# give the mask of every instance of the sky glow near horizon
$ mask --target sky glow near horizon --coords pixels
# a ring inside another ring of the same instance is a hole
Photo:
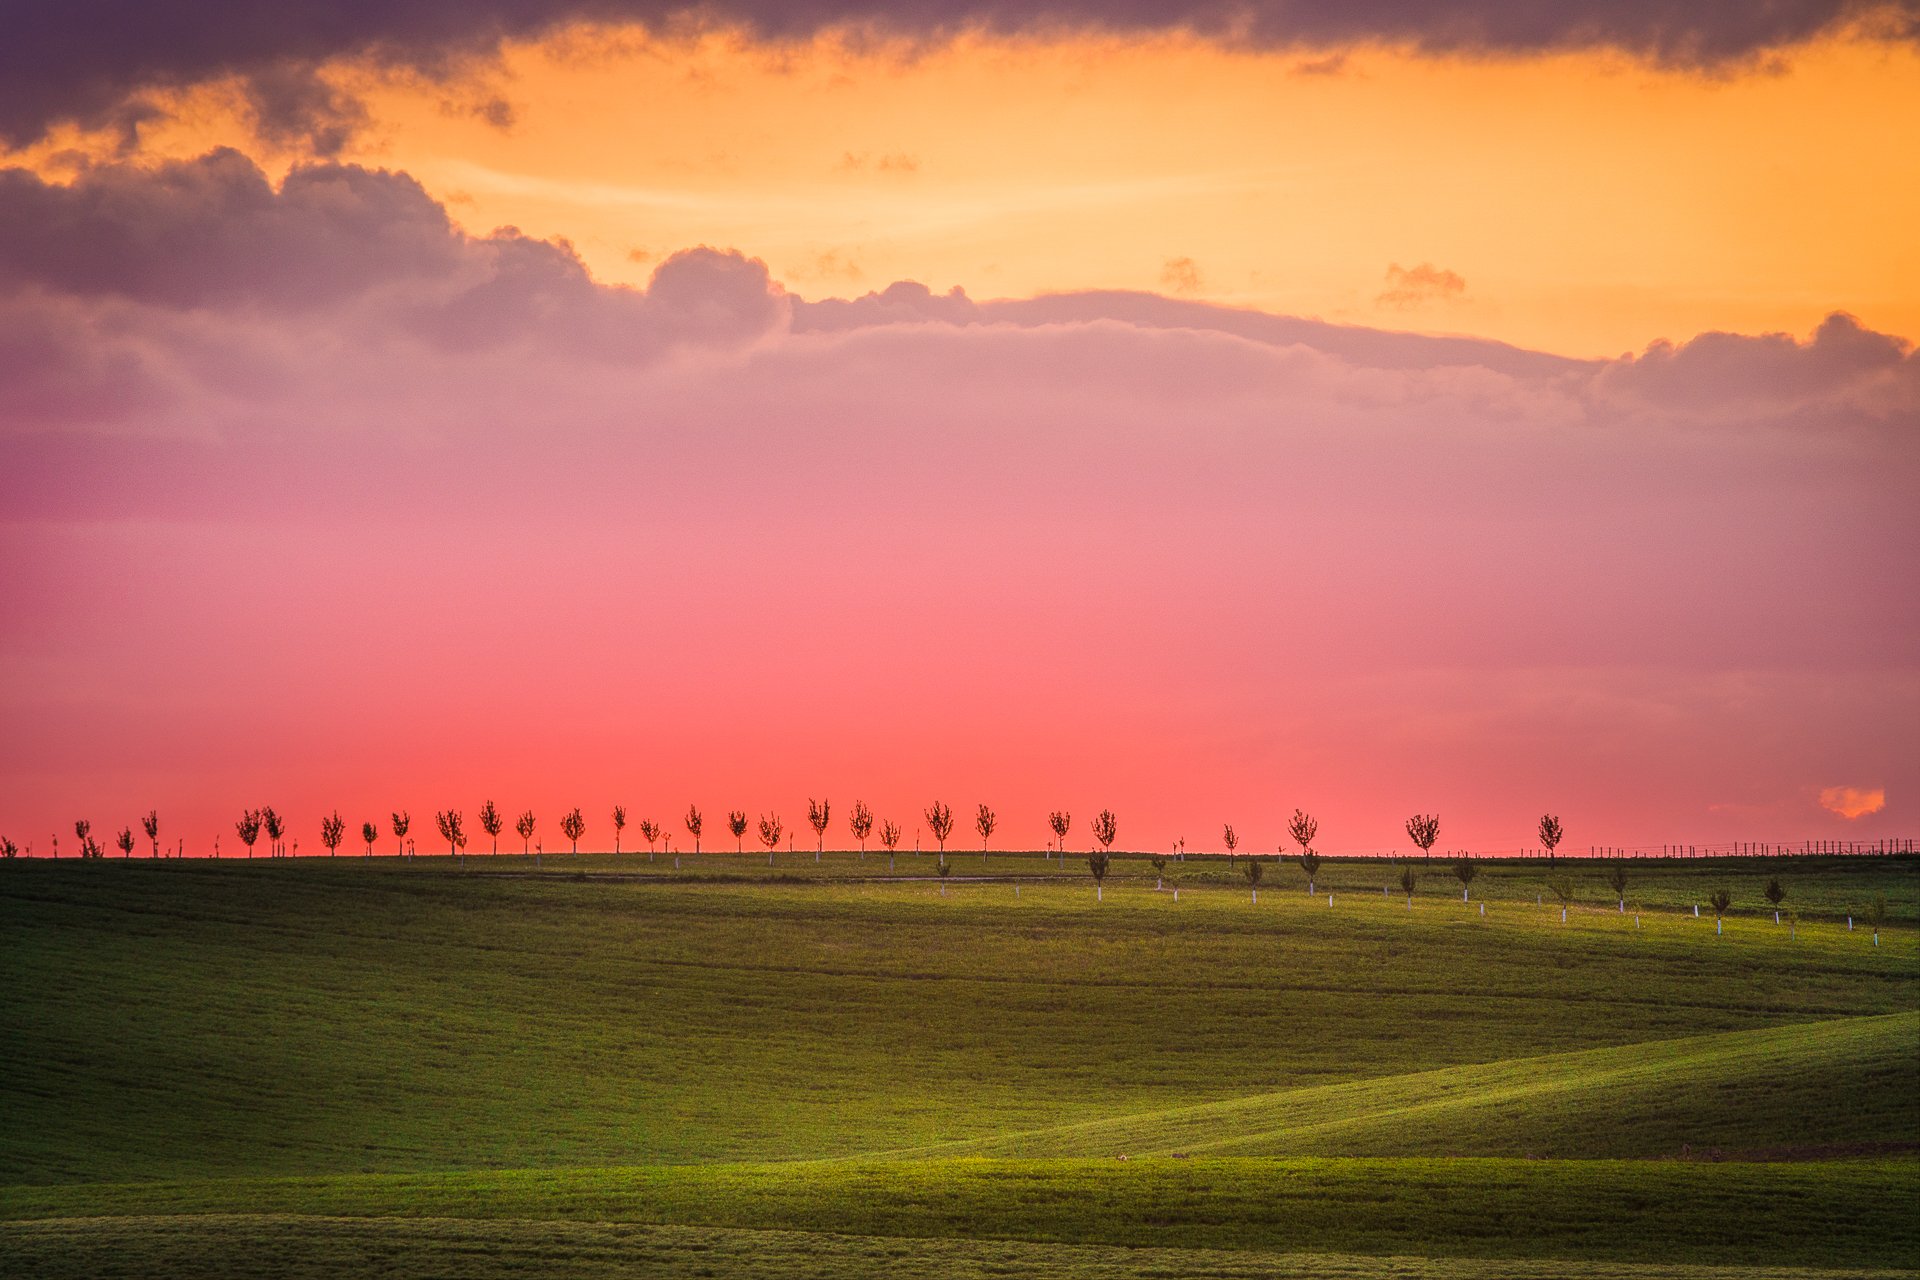
[[[581,805],[598,848],[614,803],[675,830],[697,802],[713,848],[729,807],[803,828],[808,796],[865,802],[913,832],[930,800],[999,811],[996,847],[1041,847],[1049,809],[1118,810],[1127,847],[1214,847],[1223,821],[1270,850],[1295,805],[1319,815],[1326,849],[1394,848],[1408,812],[1439,812],[1442,847],[1519,847],[1552,809],[1570,845],[1914,836],[1919,724],[1920,262],[1920,63],[1913,8],[1859,9],[1781,36],[1707,6],[1696,32],[1509,35],[1498,3],[1458,6],[1478,40],[1413,31],[1391,6],[1289,39],[1067,15],[1038,34],[933,3],[880,32],[788,27],[747,5],[740,26],[643,26],[522,21],[510,3],[492,36],[424,0],[402,36],[344,4],[307,40],[247,49],[156,38],[0,91],[0,705],[0,833],[42,852],[80,816],[109,833],[157,806],[164,833],[203,849],[243,806],[274,804],[310,852],[326,810],[358,824],[409,807],[422,849],[435,807],[536,809],[550,849],[560,811]]]

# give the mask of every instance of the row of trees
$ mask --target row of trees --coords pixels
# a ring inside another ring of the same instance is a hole
[[[266,836],[268,857],[288,856],[298,843],[287,844],[285,819],[271,805],[243,811],[234,828],[250,859],[261,836]],[[1299,860],[1311,884],[1320,859],[1313,847],[1320,828],[1316,818],[1297,807],[1288,823],[1288,833],[1299,848]],[[1414,814],[1404,824],[1410,842],[1428,859],[1440,831],[1438,814]],[[952,807],[936,800],[921,815],[942,856],[956,824]],[[463,812],[451,809],[436,811],[436,825],[451,854],[463,854],[467,845]],[[864,802],[854,803],[847,822],[863,858],[876,827],[876,816]],[[833,811],[830,800],[809,800],[807,820],[816,835],[816,861],[821,858]],[[507,818],[490,799],[478,809],[477,819],[495,854]],[[1558,816],[1547,814],[1539,820],[1537,834],[1551,864],[1564,832]],[[334,855],[346,839],[345,822],[336,810],[321,819],[321,843]],[[973,826],[982,840],[983,862],[1000,819],[984,802],[976,807]],[[786,830],[778,813],[759,816],[758,833],[771,858]],[[404,810],[391,813],[389,823],[401,855],[412,855],[411,814]],[[577,806],[562,816],[559,827],[575,854],[588,826]],[[75,823],[81,857],[103,857],[105,852],[85,819]],[[1063,855],[1073,822],[1068,810],[1051,811],[1047,822]],[[1110,850],[1114,829],[1112,812],[1104,809],[1089,828],[1102,851]],[[523,841],[523,853],[534,853],[535,814],[527,809],[515,820],[514,829]],[[665,825],[649,818],[639,821],[638,830],[648,844],[650,857],[668,833]],[[903,836],[902,826],[890,819],[878,822],[878,838],[891,857]],[[705,817],[691,804],[682,820],[699,854]],[[726,822],[740,852],[750,823],[745,811],[729,811]],[[629,811],[618,804],[611,811],[615,853],[620,853]],[[158,814],[150,810],[141,822],[155,857],[160,857]],[[1221,841],[1231,864],[1241,843],[1234,825],[1224,825]],[[359,834],[370,857],[380,834],[375,821],[362,822]],[[129,857],[135,842],[130,828],[122,828],[114,843]],[[1464,858],[1455,866],[1465,888],[1474,873]],[[20,850],[11,840],[0,839],[0,854],[13,858]],[[1245,873],[1256,886],[1261,873],[1250,863]]]

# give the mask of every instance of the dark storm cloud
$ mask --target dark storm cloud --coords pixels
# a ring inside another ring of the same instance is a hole
[[[771,39],[802,37],[827,28],[856,27],[917,39],[937,39],[966,29],[1008,33],[1088,29],[1123,34],[1180,31],[1251,46],[1326,48],[1378,40],[1439,52],[1523,53],[1582,48],[1614,48],[1670,66],[1712,66],[1799,42],[1862,21],[1881,37],[1909,42],[1920,35],[1920,0],[1781,0],[1762,4],[1731,0],[1677,6],[1668,0],[1439,0],[1259,0],[1249,3],[1046,0],[1036,4],[958,0],[804,0],[728,0],[700,6],[657,0],[214,0],[184,6],[146,0],[72,0],[58,4],[5,0],[0,19],[0,141],[23,145],[60,120],[131,127],[149,110],[140,93],[235,75],[242,80],[264,132],[301,137],[322,154],[342,144],[357,122],[360,106],[314,78],[314,68],[331,59],[356,56],[438,77],[495,52],[504,39],[535,37],[574,21],[640,23],[651,27],[732,24]]]

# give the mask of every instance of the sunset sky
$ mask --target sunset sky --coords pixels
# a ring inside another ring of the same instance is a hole
[[[1920,234],[1920,5],[1368,3],[675,5],[632,0],[291,3],[273,10],[86,0],[24,18],[0,49],[0,819],[0,833],[41,853],[80,816],[114,830],[151,808],[196,851],[261,802],[288,812],[306,853],[332,807],[353,826],[397,808],[535,808],[550,849],[561,809],[581,805],[598,848],[612,804],[677,825],[687,805],[780,814],[800,826],[808,796],[865,801],[913,831],[928,801],[998,809],[1001,847],[1039,847],[1048,809],[1119,811],[1124,846],[1215,848],[1222,821],[1271,849],[1295,805],[1318,814],[1327,851],[1400,846],[1409,812],[1439,812],[1442,847],[1518,848],[1547,808],[1563,816],[1569,845],[1920,836]]]

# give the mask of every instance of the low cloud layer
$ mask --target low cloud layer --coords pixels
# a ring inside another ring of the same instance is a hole
[[[510,774],[557,802],[634,775],[682,796],[719,770],[757,786],[862,785],[907,801],[934,783],[1016,812],[1125,794],[1138,827],[1172,839],[1185,815],[1272,804],[1273,778],[1320,805],[1350,848],[1392,836],[1396,806],[1440,808],[1462,839],[1526,832],[1539,802],[1652,839],[1703,836],[1736,812],[1764,839],[1830,820],[1824,779],[1869,776],[1911,795],[1920,691],[1912,565],[1920,562],[1920,362],[1907,342],[1836,315],[1809,336],[1708,334],[1604,363],[1115,292],[985,302],[904,282],[852,300],[792,298],[751,257],[704,247],[666,256],[644,291],[595,284],[567,247],[507,232],[469,237],[407,176],[335,164],[298,168],[277,188],[241,156],[222,152],[155,171],[105,166],[66,188],[0,172],[0,567],[8,584],[0,715],[33,729],[0,743],[1,823],[30,795],[65,814],[91,797],[218,785],[342,805],[398,773],[452,788]],[[1911,823],[1891,806],[1853,823]]]
[[[636,23],[659,31],[732,24],[767,39],[801,38],[839,27],[928,41],[974,30],[1008,34],[1090,31],[1127,35],[1189,32],[1239,45],[1330,50],[1363,43],[1403,44],[1429,51],[1508,54],[1607,48],[1671,65],[1712,67],[1857,26],[1885,39],[1911,42],[1920,31],[1920,7],[1911,0],[1794,0],[1762,5],[1723,0],[1684,6],[1590,1],[1545,5],[1522,0],[1448,0],[1437,5],[1396,0],[1261,0],[1150,5],[1057,0],[1038,5],[932,0],[903,4],[839,0],[795,6],[767,0],[728,0],[698,5],[655,0],[292,0],[267,6],[255,0],[219,0],[187,6],[159,6],[139,0],[77,0],[13,13],[0,52],[0,141],[22,146],[61,120],[129,128],[154,109],[147,94],[217,79],[238,78],[266,134],[304,140],[325,155],[349,136],[363,108],[316,74],[331,59],[359,59],[430,76],[446,76],[497,53],[502,41],[535,38],[577,23]]]

